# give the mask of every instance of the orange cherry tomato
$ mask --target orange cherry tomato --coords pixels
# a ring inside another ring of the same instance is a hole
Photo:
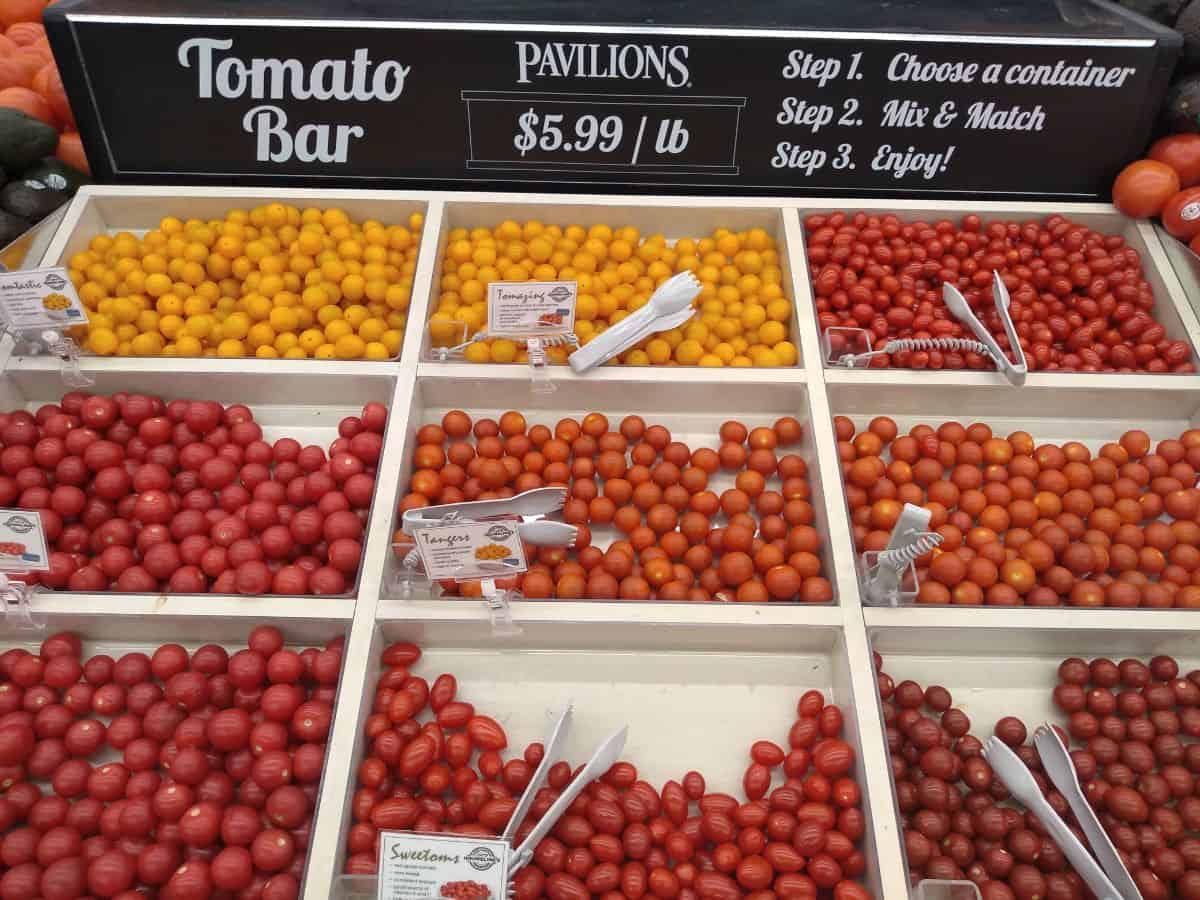
[[[1161,138],[1152,145],[1147,158],[1167,164],[1179,175],[1181,186],[1187,188],[1200,182],[1200,134],[1189,134],[1169,135]]]
[[[1161,213],[1164,227],[1175,237],[1188,242],[1200,232],[1200,187],[1193,187],[1178,192],[1169,199],[1162,208]]]
[[[1142,218],[1157,215],[1172,197],[1178,193],[1180,188],[1179,175],[1167,164],[1154,160],[1143,159],[1131,163],[1122,170],[1113,184],[1112,195],[1114,205],[1128,216]]]

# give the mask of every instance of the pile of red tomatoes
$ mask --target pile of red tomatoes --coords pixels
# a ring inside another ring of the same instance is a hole
[[[842,738],[843,713],[816,690],[802,695],[785,744],[763,739],[751,744],[742,786],[745,799],[710,790],[700,772],[691,771],[657,789],[640,777],[633,763],[621,761],[585,789],[534,851],[532,863],[515,873],[514,900],[618,900],[629,897],[717,900],[832,897],[838,900],[870,900],[871,895],[857,880],[867,865],[859,845],[867,828],[852,746]],[[414,672],[422,651],[411,643],[398,643],[385,648],[371,713],[366,724],[367,754],[359,764],[345,871],[350,874],[375,874],[380,830],[494,836],[503,832],[545,752],[541,742],[506,756],[508,738],[499,723],[459,696],[457,678],[442,673],[431,684]],[[518,846],[574,777],[569,763],[555,762],[513,841]]]
[[[878,416],[860,431],[850,419],[838,415],[835,425],[857,550],[883,550],[906,502],[930,510],[930,529],[943,536],[941,546],[915,561],[920,582],[917,603],[958,605],[1200,608],[1200,490],[1195,486],[1200,468],[1200,430],[1192,429],[1154,444],[1145,431],[1132,430],[1094,452],[1080,442],[1038,445],[1027,431],[998,436],[986,423],[918,425],[902,436],[894,420]]]
[[[338,438],[326,449],[285,437],[268,444],[250,409],[240,404],[225,406],[215,401],[168,401],[152,396],[117,392],[112,397],[73,392],[31,414],[24,409],[0,414],[0,506],[38,511],[51,552],[48,570],[31,576],[47,588],[88,591],[266,594],[342,594],[353,585],[361,560],[364,529],[374,488],[387,414],[383,404],[369,403],[360,416],[342,419]]]
[[[894,215],[837,212],[811,215],[806,220],[807,251],[820,329],[843,327],[867,329],[874,349],[882,349],[889,339],[974,338],[968,327],[954,318],[942,300],[942,284],[955,285],[1003,349],[1010,347],[992,297],[993,272],[999,272],[1012,300],[1009,311],[1031,370],[1097,372],[1195,372],[1192,350],[1185,340],[1172,340],[1154,316],[1155,296],[1143,273],[1141,255],[1120,236],[1104,234],[1056,215],[1041,221],[985,221],[975,214],[952,220],[906,222]],[[870,365],[920,369],[991,369],[990,358],[970,350],[913,349],[875,356]]]
[[[280,631],[262,625],[250,632],[246,647],[231,654],[215,643],[189,651],[177,644],[163,644],[149,655],[135,651],[114,657],[101,653],[85,656],[79,637],[65,632],[47,638],[36,653],[14,648],[0,655],[0,896],[4,900],[68,900],[88,896],[129,900],[195,900],[219,896],[273,900],[294,900],[298,897],[341,663],[342,638],[298,652],[286,648]]]
[[[1200,252],[1200,135],[1191,133],[1164,136],[1151,145],[1146,158],[1134,161],[1123,169],[1113,184],[1112,197],[1114,205],[1127,215],[1137,218],[1159,217],[1164,228],[1172,235],[1189,246],[1195,252]]]
[[[1145,900],[1200,899],[1200,745],[1184,741],[1200,735],[1200,670],[1181,677],[1177,661],[1160,655],[1148,661],[1068,658],[1061,663],[1052,699],[1067,719],[1058,733],[1067,747],[1084,793]],[[1008,803],[1009,792],[982,754],[982,742],[970,732],[971,722],[944,686],[894,680],[879,670],[878,680],[911,880],[970,880],[979,887],[983,900],[1081,900],[1091,894],[1036,816]],[[1011,747],[1030,770],[1051,807],[1081,836],[1066,800],[1047,777],[1025,723],[1011,714],[996,721],[992,734]]]

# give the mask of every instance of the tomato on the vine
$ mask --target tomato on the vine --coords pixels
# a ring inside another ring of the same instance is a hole
[[[1135,218],[1144,218],[1157,215],[1172,196],[1179,192],[1181,184],[1180,176],[1171,166],[1153,159],[1142,159],[1131,163],[1123,169],[1114,182],[1112,190],[1113,203],[1122,213]]]

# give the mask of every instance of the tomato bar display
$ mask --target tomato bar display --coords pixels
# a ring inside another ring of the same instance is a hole
[[[353,586],[359,569],[365,523],[372,497],[388,410],[380,403],[367,403],[360,416],[344,417],[328,450],[285,437],[268,444],[252,411],[243,404],[177,400],[127,393],[104,396],[73,392],[30,413],[22,409],[0,414],[0,505],[39,511],[51,551],[49,571],[32,574],[29,579],[55,590],[245,594],[343,594]]]
[[[624,218],[620,209],[596,208],[587,215],[610,215],[613,224],[573,224],[569,221],[506,220],[493,227],[464,225],[450,229],[431,305],[430,336],[434,348],[455,345],[487,329],[489,285],[496,282],[567,281],[579,285],[574,334],[584,344],[648,303],[655,289],[674,274],[691,270],[702,285],[694,319],[682,326],[651,335],[614,359],[612,364],[759,367],[796,366],[799,342],[792,329],[794,311],[786,280],[786,262],[774,236],[765,227],[718,227],[705,235],[691,222],[677,224],[687,229],[687,236],[650,233]],[[495,337],[469,343],[464,354],[468,362],[526,362],[524,342]],[[550,362],[564,363],[570,348],[561,346],[548,349]],[[540,211],[546,219],[557,214],[551,207]],[[722,210],[704,211],[719,220]]]
[[[259,625],[239,648],[210,643],[190,650],[176,643],[121,652],[92,652],[75,633],[57,632],[32,650],[8,649],[0,658],[0,897],[69,900],[81,896],[187,898],[234,895],[286,900],[298,898],[341,664],[342,638],[331,639],[323,648],[289,649],[277,628]]]
[[[759,425],[728,421],[721,425],[713,446],[692,448],[673,437],[670,429],[633,414],[614,422],[600,412],[536,425],[517,410],[475,420],[459,409],[417,428],[411,475],[399,511],[466,500],[502,498],[545,485],[564,485],[569,491],[561,517],[579,530],[572,548],[529,548],[530,568],[526,574],[496,583],[519,588],[526,598],[704,601],[714,600],[830,602],[833,598],[832,584],[822,573],[821,550],[805,459],[788,449],[800,444],[804,426],[790,415]],[[479,582],[441,585],[448,595],[479,596]],[[408,553],[412,539],[397,532],[398,553]],[[595,541],[608,533],[620,536],[603,549]],[[716,480],[733,475],[731,486],[720,491]]]
[[[1092,449],[1080,441],[1038,444],[1030,433],[1018,430],[1002,437],[985,423],[916,425],[903,435],[893,419],[880,415],[861,428],[847,417],[837,416],[835,427],[857,551],[882,550],[906,502],[931,511],[930,527],[944,538],[940,547],[917,560],[919,603],[956,605],[1200,608],[1200,489],[1195,488],[1200,458],[1200,430],[1192,429],[1154,443],[1146,432],[1134,429]]]
[[[789,704],[791,726],[779,721],[780,733],[747,742],[741,798],[708,785],[700,771],[683,771],[687,758],[672,758],[680,774],[657,788],[640,776],[635,762],[621,761],[589,786],[535,850],[531,864],[515,874],[515,899],[634,896],[724,898],[765,896],[863,898],[872,896],[857,880],[869,866],[860,844],[867,831],[853,748],[843,737],[843,711],[815,690],[797,692]],[[359,759],[345,866],[348,874],[371,875],[376,871],[380,830],[496,835],[503,831],[545,751],[540,742],[514,748],[497,718],[506,711],[473,705],[483,699],[464,695],[454,674],[442,673],[429,683],[418,646],[400,641],[382,649],[380,675],[365,728],[364,755]],[[571,764],[558,761],[514,839],[519,844],[572,778]],[[575,718],[597,714],[577,706]]]
[[[1010,311],[1031,371],[1194,373],[1194,353],[1188,341],[1170,338],[1156,310],[1157,299],[1144,273],[1142,255],[1120,235],[1106,234],[1057,214],[1039,221],[987,220],[973,214],[954,219],[908,221],[892,214],[834,212],[809,215],[805,220],[808,259],[820,331],[836,326],[868,329],[873,349],[881,349],[892,339],[973,338],[968,328],[953,318],[941,299],[943,283],[956,286],[1003,349],[1009,346],[992,299],[993,270],[999,272],[1011,297]],[[993,369],[992,361],[980,353],[933,347],[902,350],[873,357],[871,366],[919,369]]]
[[[1054,670],[1043,665],[1029,682],[1013,686],[1042,694],[1038,711],[1047,712],[1052,697],[1051,721],[1068,749],[1081,786],[1144,898],[1191,900],[1200,896],[1200,799],[1194,791],[1200,768],[1200,745],[1186,742],[1200,735],[1200,670],[1184,674],[1175,658],[1161,654],[1149,659],[1067,658]],[[1083,835],[1064,798],[1044,772],[1030,732],[1043,720],[1003,714],[988,731],[986,721],[973,723],[945,686],[895,679],[881,669],[882,661],[876,654],[876,668],[909,871],[912,879],[967,879],[977,884],[984,900],[1032,900],[1039,897],[1083,898],[1086,888],[1035,816],[1006,802],[1010,795],[981,754],[982,742],[993,734],[1010,746],[1031,771],[1048,802],[1079,836]],[[1010,697],[1008,713],[1021,713],[1026,708]],[[967,690],[976,708],[979,690]]]

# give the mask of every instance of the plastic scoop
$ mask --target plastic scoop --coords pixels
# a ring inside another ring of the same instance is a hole
[[[658,287],[647,304],[595,338],[567,358],[574,372],[582,373],[609,360],[652,334],[678,327],[691,318],[695,311],[691,305],[702,289],[700,283],[689,270],[673,276]]]

